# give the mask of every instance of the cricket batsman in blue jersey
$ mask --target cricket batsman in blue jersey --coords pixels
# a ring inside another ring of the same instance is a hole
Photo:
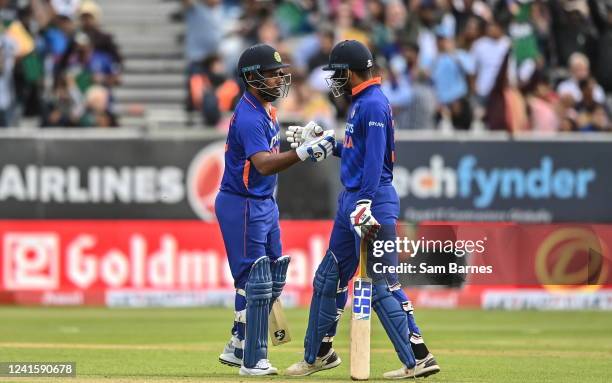
[[[334,96],[341,96],[347,91],[352,93],[343,143],[337,142],[332,153],[341,158],[341,178],[344,188],[338,199],[338,207],[328,249],[315,274],[308,326],[304,344],[304,359],[288,368],[287,375],[303,376],[338,366],[342,362],[331,346],[338,322],[346,304],[348,284],[355,273],[359,262],[360,241],[377,239],[394,241],[396,237],[395,227],[399,212],[399,199],[392,184],[394,158],[394,130],[390,104],[380,88],[381,78],[372,76],[373,58],[368,48],[360,42],[349,40],[336,44],[330,54],[329,65],[323,69],[334,72],[328,82]],[[402,289],[396,273],[370,275],[373,281],[372,305],[388,335],[403,366],[399,369],[385,373],[383,377],[393,379],[424,377],[439,372],[440,368],[432,354],[428,351],[414,318],[412,304]],[[293,146],[298,146],[311,135],[312,126],[293,128],[288,134]],[[393,252],[381,260],[391,266],[399,264],[397,253]],[[369,252],[368,261],[372,260]]]
[[[259,44],[245,50],[239,59],[238,71],[247,88],[237,105],[231,121],[225,148],[225,168],[219,192],[215,202],[215,208],[236,290],[235,301],[235,316],[231,332],[232,336],[219,358],[222,363],[240,368],[239,375],[277,375],[277,369],[271,365],[267,357],[268,347],[268,316],[273,303],[280,295],[285,283],[289,257],[281,255],[281,249],[278,208],[274,196],[277,180],[277,173],[299,162],[307,160],[320,161],[331,156],[335,142],[333,131],[322,132],[319,136],[309,140],[294,150],[280,152],[280,130],[275,111],[270,103],[287,95],[291,77],[285,71],[288,65],[283,63],[280,55],[272,46]],[[314,130],[315,123],[309,123],[308,127],[299,129]]]

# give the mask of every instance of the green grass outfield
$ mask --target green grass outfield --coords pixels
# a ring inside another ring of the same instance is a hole
[[[344,363],[335,369],[304,378],[295,379],[284,376],[261,378],[238,377],[237,370],[218,363],[217,357],[229,336],[229,327],[233,317],[232,310],[216,308],[182,309],[33,308],[0,307],[0,361],[76,361],[78,379],[63,379],[72,382],[120,381],[125,382],[230,382],[251,380],[284,382],[321,381],[350,381],[348,371],[348,315],[344,316],[339,333],[334,344]],[[612,382],[612,313],[598,312],[519,312],[452,310],[418,310],[417,318],[429,346],[438,359],[442,372],[426,379],[425,383],[446,382]],[[306,326],[306,310],[287,310],[294,340],[290,344],[271,348],[270,359],[281,370],[302,358],[302,341]],[[377,319],[373,319],[371,381],[378,381],[385,370],[399,368],[399,362]],[[18,379],[12,381],[59,382],[58,378]]]

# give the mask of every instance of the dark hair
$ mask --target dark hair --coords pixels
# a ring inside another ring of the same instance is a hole
[[[412,50],[414,51],[418,54],[420,49],[418,43],[413,40],[405,38],[400,38],[399,40],[399,44],[400,48]]]
[[[531,77],[523,87],[520,88],[523,93],[531,93],[535,92],[538,86],[542,84],[550,85],[551,83],[549,78],[545,72],[539,69],[533,73]]]
[[[586,78],[579,81],[578,85],[581,91],[582,91],[586,90],[591,83],[591,78]]]
[[[334,29],[332,25],[328,23],[322,23],[317,30],[317,33],[320,35],[333,40],[335,37],[335,33]]]
[[[361,70],[352,70],[350,71],[357,75],[360,79],[366,80],[372,77],[373,77],[373,73],[372,68],[371,69]]]

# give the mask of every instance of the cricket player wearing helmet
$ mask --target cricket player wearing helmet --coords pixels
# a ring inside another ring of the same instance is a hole
[[[245,50],[239,59],[238,66],[239,75],[245,83],[246,89],[236,108],[230,123],[225,152],[225,167],[220,190],[215,202],[215,208],[236,290],[235,301],[235,318],[231,332],[232,336],[219,358],[220,362],[240,368],[240,375],[266,375],[277,374],[277,369],[271,365],[267,358],[268,338],[268,316],[273,303],[280,295],[286,279],[289,257],[282,256],[281,249],[278,208],[273,195],[277,184],[277,173],[301,161],[321,161],[331,155],[335,141],[333,131],[325,132],[294,150],[280,153],[280,128],[271,102],[287,95],[291,77],[284,71],[289,65],[283,63],[280,55],[272,46],[259,44]]]
[[[289,367],[286,374],[302,376],[338,366],[341,360],[331,346],[339,320],[347,301],[348,283],[355,273],[359,260],[361,238],[370,241],[374,239],[394,240],[396,236],[395,227],[399,212],[399,199],[392,184],[394,158],[394,133],[391,109],[388,101],[380,88],[381,78],[372,76],[373,58],[368,48],[361,43],[353,40],[347,40],[337,44],[330,53],[329,65],[323,69],[334,72],[327,82],[336,98],[350,91],[351,101],[343,143],[336,143],[333,154],[341,158],[341,180],[345,188],[338,197],[338,208],[327,252],[317,270],[313,282],[314,289],[310,309],[308,327],[304,343],[304,360]],[[412,305],[400,285],[397,276],[397,274],[371,275],[373,282],[372,304],[403,365],[401,369],[385,373],[386,378],[410,378],[426,376],[436,373],[441,369],[425,345],[415,322]],[[393,265],[398,263],[397,252],[386,256],[385,261]],[[308,136],[308,132],[300,131],[303,136]]]

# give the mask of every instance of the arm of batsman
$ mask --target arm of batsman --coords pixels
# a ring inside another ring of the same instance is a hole
[[[309,159],[314,162],[319,162],[333,155],[333,149],[336,143],[335,138],[335,130],[327,130],[329,131],[324,131],[322,135],[306,141],[295,149],[298,156],[302,161]]]
[[[323,128],[313,121],[310,121],[307,125],[303,126],[289,126],[286,133],[287,140],[290,144],[293,149],[297,148],[305,142],[321,136],[324,131]]]

